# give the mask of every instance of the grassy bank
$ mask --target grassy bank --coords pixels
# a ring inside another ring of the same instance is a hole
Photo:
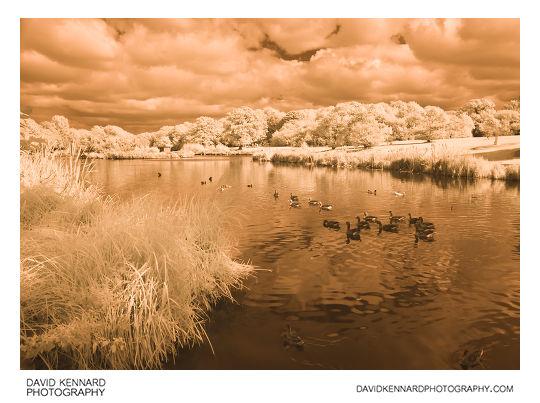
[[[274,163],[284,163],[330,167],[377,169],[453,177],[503,179],[504,180],[520,180],[520,165],[506,165],[476,157],[448,144],[415,145],[378,147],[372,149],[358,150],[330,150],[324,151],[307,148],[299,148],[280,151],[273,149],[259,151],[252,156],[255,161],[270,161]]]
[[[250,273],[252,268],[231,259],[232,243],[217,224],[226,221],[223,213],[213,204],[188,199],[170,203],[149,196],[122,203],[99,194],[99,190],[86,182],[88,169],[78,161],[55,158],[45,153],[30,154],[22,153],[21,158],[21,250],[20,279],[21,357],[25,364],[51,368],[102,369],[158,368],[166,357],[175,355],[178,347],[188,346],[206,339],[204,325],[206,313],[219,298],[232,298],[230,289],[241,286],[242,279]]]

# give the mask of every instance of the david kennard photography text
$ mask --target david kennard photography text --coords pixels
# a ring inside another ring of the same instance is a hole
[[[27,391],[27,396],[58,396],[104,396],[106,380],[102,378],[62,378],[58,379],[50,378],[42,379],[38,378],[34,379],[28,377],[26,381]]]

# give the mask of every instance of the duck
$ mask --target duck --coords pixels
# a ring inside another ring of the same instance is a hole
[[[328,211],[333,209],[333,206],[329,204],[323,204],[322,202],[318,202],[319,206],[319,210],[326,210]]]
[[[300,208],[301,206],[299,202],[293,202],[291,199],[289,202],[289,206],[293,208]]]
[[[369,193],[367,194],[371,194],[376,195],[376,190],[371,191],[371,190],[366,191]]]
[[[400,222],[405,220],[405,216],[394,216],[392,213],[392,211],[389,211],[390,219],[390,223],[396,222]]]
[[[357,222],[357,228],[362,229],[370,229],[370,227],[369,222],[365,221],[366,220],[361,220],[359,216],[356,216]]]
[[[249,188],[253,188],[253,184],[248,184],[247,187]]]
[[[310,197],[309,202],[309,204],[312,205],[318,205],[322,202],[316,200],[312,200]]]
[[[201,181],[201,185],[205,185],[206,183],[206,181]]]
[[[210,177],[208,178],[209,182],[212,182],[212,179],[214,178]]]
[[[419,240],[419,239],[428,242],[432,242],[435,240],[433,234],[434,233],[428,233],[428,234],[416,232],[414,236],[415,236],[415,244],[417,244]]]
[[[160,177],[162,176],[161,172],[157,172],[157,176]]]
[[[379,235],[383,230],[389,232],[398,232],[398,226],[395,224],[391,224],[393,223],[383,225],[380,221],[376,221],[376,222],[379,226],[379,233],[378,231]]]
[[[467,349],[465,349],[459,363],[462,369],[466,370],[481,365],[482,360],[484,355],[484,350],[482,349],[479,351],[477,350],[469,352]]]
[[[276,189],[273,196],[275,197],[273,198],[278,198],[279,196],[279,194]]]
[[[346,222],[347,228],[347,233],[346,231],[347,237],[347,239],[357,240],[361,240],[360,234],[360,230],[357,228],[351,229],[350,222]]]
[[[323,222],[323,226],[327,228],[340,229],[340,223],[337,221],[324,220]]]
[[[298,196],[294,195],[291,193],[290,196],[290,200],[293,201],[298,201]]]
[[[283,345],[288,347],[290,346],[295,347],[299,349],[303,348],[304,342],[304,340],[299,336],[295,330],[294,331],[288,323],[287,326],[285,330],[281,333],[281,336],[283,340]]]
[[[405,193],[403,192],[404,193],[400,192],[394,192],[395,195],[401,197],[405,196]]]
[[[410,212],[408,213],[409,219],[409,225],[412,224],[414,224],[418,222],[420,217],[412,217]]]
[[[364,212],[364,220],[366,221],[375,222],[379,219],[375,216],[372,216],[367,214],[367,212]]]

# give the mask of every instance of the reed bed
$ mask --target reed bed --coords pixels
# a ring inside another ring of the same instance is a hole
[[[231,290],[242,286],[242,280],[251,273],[253,267],[232,260],[233,242],[216,223],[226,222],[225,214],[212,203],[183,199],[173,203],[148,196],[121,203],[114,199],[102,196],[97,189],[87,183],[87,172],[80,160],[65,161],[44,153],[39,155],[21,154],[21,250],[20,279],[21,356],[24,361],[54,369],[141,369],[160,368],[164,360],[177,355],[179,347],[191,346],[207,339],[204,329],[205,318],[212,305],[221,298],[233,299]],[[38,218],[29,213],[35,207],[40,211]]]
[[[472,178],[483,178],[519,181],[520,177],[520,166],[505,166],[501,163],[488,161],[471,155],[463,154],[463,150],[441,145],[433,144],[429,147],[405,146],[395,148],[391,147],[384,147],[359,151],[335,150],[323,152],[315,152],[306,148],[279,151],[271,150],[263,150],[253,154],[253,161],[270,161],[274,163],[281,163],[330,167],[376,169],[416,173],[422,173],[437,176]]]

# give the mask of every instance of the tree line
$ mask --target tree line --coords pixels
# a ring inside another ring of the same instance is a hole
[[[114,125],[94,126],[89,130],[70,127],[68,119],[55,114],[50,121],[38,123],[29,116],[21,113],[20,125],[21,145],[36,142],[46,143],[53,148],[66,150],[70,148],[81,149],[84,153],[140,150],[169,147],[172,151],[179,150],[186,144],[199,144],[204,146],[221,145],[236,147],[271,145],[269,146],[363,146],[368,147],[386,142],[417,139],[424,140],[478,136],[495,137],[495,143],[499,135],[520,135],[520,99],[514,99],[497,111],[493,102],[485,98],[471,100],[457,110],[447,111],[435,106],[422,107],[416,102],[395,101],[390,103],[364,104],[357,102],[347,102],[324,108],[295,110],[285,113],[273,108],[255,109],[245,106],[233,110],[220,120],[205,116],[173,126],[163,126],[157,131],[134,134]]]

